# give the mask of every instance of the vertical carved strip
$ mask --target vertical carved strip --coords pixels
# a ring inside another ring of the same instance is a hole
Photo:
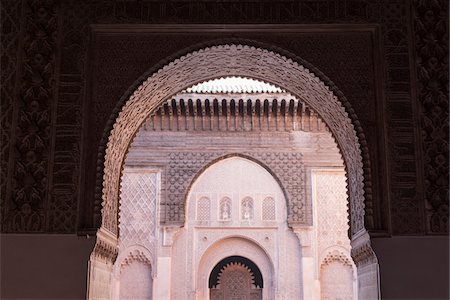
[[[278,115],[279,109],[279,105],[277,100],[275,99],[273,100],[272,101],[272,111],[274,118],[273,117],[274,121],[273,130],[276,131],[278,131],[279,124],[279,113]]]
[[[10,209],[10,219],[7,220],[6,231],[27,232],[46,231],[46,212],[48,208],[48,200],[49,160],[51,156],[51,129],[54,92],[54,76],[56,60],[57,6],[54,1],[35,1],[31,0],[24,2],[24,25],[27,29],[21,50],[25,55],[22,62],[22,84],[17,95],[17,104],[19,109],[16,127],[15,162],[13,169],[11,190],[10,195],[12,202]]]
[[[220,131],[221,131],[222,113],[221,101],[220,100],[216,98],[214,101],[214,107],[216,116],[214,117],[216,118],[215,125],[215,130]]]
[[[1,150],[0,181],[2,200],[0,203],[1,222],[5,225],[8,212],[12,205],[11,192],[11,188],[13,172],[13,167],[15,163],[14,154],[18,114],[18,104],[16,92],[21,74],[21,62],[24,28],[21,20],[23,20],[24,1],[16,1],[5,1],[0,5],[2,26],[1,29],[1,55],[2,65],[1,86],[1,136]]]
[[[241,99],[239,99],[238,102],[238,107],[237,112],[239,127],[238,125],[238,130],[245,131],[246,125],[246,107],[245,102]]]
[[[270,104],[269,100],[265,100],[264,103],[264,111],[266,115],[267,119],[267,131],[270,131],[271,127],[271,117]]]
[[[449,122],[448,89],[448,72],[449,68],[448,61],[448,37],[448,14],[449,6],[448,1],[443,0],[437,1],[419,1],[415,0],[413,5],[415,21],[414,27],[416,52],[416,65],[419,84],[417,94],[420,105],[420,125],[422,129],[422,138],[425,181],[425,197],[427,209],[426,215],[427,231],[434,234],[449,234],[449,202],[448,195],[449,169],[448,126]]]
[[[182,99],[175,100],[174,98],[174,103],[176,106],[176,127],[178,131],[181,131],[182,129],[182,117],[183,117],[181,113],[181,103]]]
[[[255,107],[257,102],[253,103],[250,101],[249,103],[251,111],[250,110],[251,120],[251,124],[250,126],[252,131],[254,131],[256,126],[255,125],[255,115],[256,111]]]
[[[195,121],[195,117],[193,103],[192,99],[188,99],[187,101],[187,105],[186,110],[187,110],[186,117],[187,130],[192,129],[190,130],[195,130],[195,125],[194,127]],[[189,119],[188,117],[189,115]],[[192,120],[192,124],[191,122]]]
[[[387,151],[389,163],[389,187],[392,228],[394,234],[409,234],[423,232],[423,207],[421,195],[423,188],[418,179],[417,166],[417,161],[420,160],[415,149],[416,141],[414,134],[414,128],[413,101],[411,93],[411,66],[409,60],[409,54],[408,29],[410,21],[406,12],[410,9],[409,1],[400,1],[396,3],[392,2],[386,3],[382,28],[384,55],[387,70],[386,99],[386,129],[388,146]],[[370,214],[373,204],[369,202],[368,206]],[[365,177],[371,176],[365,169]],[[365,168],[370,168],[370,164],[366,163]]]
[[[289,128],[287,129],[291,130],[295,130],[295,101],[292,99],[290,99],[289,102],[289,119],[290,117]]]
[[[201,120],[201,130],[205,131],[206,129],[206,121],[207,117],[206,112],[206,100],[203,101],[203,102],[199,99],[197,99],[197,105],[200,106]]]
[[[286,131],[288,130],[288,125],[287,127],[288,122],[287,118],[288,116],[287,101],[284,99],[283,99],[281,104],[282,106],[281,111],[282,109],[283,119],[283,130]]]
[[[166,106],[167,104],[167,113],[168,117],[167,128],[169,130],[173,130],[174,126],[172,125],[173,121],[173,110],[172,101],[170,100],[168,100]]]
[[[258,98],[256,101],[255,109],[257,113],[257,119],[258,119],[257,123],[258,127],[257,128],[262,131],[261,116],[262,118],[262,107],[261,102]]]

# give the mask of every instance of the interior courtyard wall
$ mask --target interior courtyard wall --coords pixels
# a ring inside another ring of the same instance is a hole
[[[246,257],[260,266],[265,286],[263,290],[263,299],[302,299],[302,275],[300,246],[296,236],[287,228],[287,203],[280,186],[266,169],[254,162],[240,157],[231,157],[217,162],[206,169],[196,180],[188,194],[188,213],[186,223],[186,231],[189,236],[188,240],[194,240],[191,250],[195,259],[194,268],[194,274],[198,269],[200,273],[195,276],[204,282],[196,282],[196,291],[201,293],[197,297],[202,300],[202,293],[205,289],[206,281],[212,266],[228,256],[239,255]],[[211,208],[211,217],[208,224],[196,220],[195,210],[197,198],[208,196],[213,204]],[[275,200],[275,218],[271,221],[264,220],[261,213],[263,201],[267,196]],[[221,219],[220,208],[216,204],[224,197],[230,198],[231,213],[226,220]],[[253,217],[249,219],[243,219],[242,212],[242,202],[247,196],[253,199]]]
[[[344,174],[342,170],[342,159],[330,132],[323,125],[322,130],[315,132],[296,131],[248,132],[244,134],[234,131],[229,132],[184,130],[180,132],[176,130],[152,130],[146,122],[141,128],[130,147],[125,164],[125,170],[132,168],[136,169],[151,168],[157,165],[162,171],[162,202],[169,193],[166,187],[174,184],[171,177],[175,174],[170,172],[170,163],[173,153],[187,153],[188,159],[177,163],[185,166],[182,174],[190,174],[187,181],[198,179],[196,172],[201,172],[202,167],[192,168],[200,147],[203,166],[207,166],[216,161],[212,166],[231,159],[227,154],[245,153],[249,158],[263,152],[276,157],[281,154],[285,156],[289,153],[302,153],[301,160],[307,161],[298,167],[307,170],[299,173],[298,179],[303,191],[302,197],[308,198],[309,208],[303,207],[312,214],[311,202],[313,169],[334,167],[330,173],[342,175],[342,183],[334,188],[344,193],[334,195],[343,199],[343,207],[339,210],[346,215],[346,198]],[[320,286],[318,272],[320,262],[319,253],[311,231],[310,226],[296,228],[295,232],[297,236],[292,236],[285,241],[289,247],[284,250],[291,254],[298,246],[298,237],[302,242],[302,252],[308,256],[298,264],[306,274],[292,277],[303,282],[319,287],[300,292],[307,298],[317,298],[320,294]],[[215,233],[207,234],[208,230],[204,232],[199,229],[195,238],[189,238],[193,230],[187,226],[177,232],[177,227],[173,229],[166,225],[161,224],[162,246],[160,250],[168,260],[172,257],[186,257],[186,253],[195,253],[191,256],[196,257],[196,242],[188,244],[188,240],[201,240],[201,244],[210,245],[222,238],[224,234],[222,229]],[[172,297],[179,299],[193,296],[187,291],[194,290],[191,283],[182,280],[172,292]],[[187,266],[173,265],[171,269],[173,280],[179,279],[177,274],[194,274],[196,268],[192,268],[192,262]],[[347,235],[347,219],[344,215],[344,224],[341,234],[347,241],[346,253],[350,258],[350,248]],[[194,201],[186,208],[189,213],[186,222],[196,217]],[[299,257],[300,252],[296,255],[282,255],[292,260]],[[261,233],[248,235],[254,240],[258,240]],[[204,192],[199,199],[211,196],[210,192]],[[289,284],[278,289],[288,291]],[[225,157],[224,161],[216,159],[221,156]],[[259,243],[268,244],[263,238]],[[184,206],[182,197],[179,206]],[[261,212],[255,211],[256,215],[261,216]],[[279,159],[278,163],[288,163]],[[235,203],[233,211],[236,215],[236,208]],[[238,156],[233,159],[245,159]],[[198,234],[204,235],[205,241]],[[172,251],[168,250],[173,243]],[[277,264],[276,271],[280,271]],[[218,210],[217,204],[213,207]],[[254,152],[249,152],[250,147]],[[164,220],[163,214],[160,220]],[[283,297],[281,292],[278,296]],[[333,206],[332,211],[337,207]],[[195,193],[195,183],[193,187]],[[285,183],[281,180],[280,184]],[[245,233],[240,234],[244,237]]]
[[[302,207],[306,211],[312,213],[311,204],[311,189],[306,187],[311,181],[302,169],[309,170],[316,167],[342,167],[342,160],[331,134],[325,128],[320,132],[306,132],[302,131],[288,132],[247,132],[243,134],[239,132],[196,131],[158,131],[148,130],[144,124],[138,133],[130,147],[125,164],[126,168],[131,167],[138,168],[156,166],[162,167],[162,203],[167,197],[167,188],[174,183],[171,176],[179,175],[171,172],[170,165],[175,158],[175,164],[184,166],[180,174],[191,174],[187,178],[188,183],[196,177],[196,173],[221,157],[227,158],[229,154],[244,154],[246,158],[255,158],[270,167],[274,164],[285,164],[289,167],[290,162],[286,160],[279,160],[284,156],[289,158],[293,154],[302,152],[304,154],[295,158],[303,164],[290,168],[300,168],[299,172],[293,176],[301,186],[302,192],[299,196],[307,198],[308,207]],[[190,239],[185,229],[177,232],[178,226],[173,229],[168,225],[162,225],[162,232],[165,247],[159,251],[166,253],[164,257],[185,257],[187,248],[189,253],[194,251],[195,244],[186,243]],[[183,290],[193,290],[183,286],[188,283],[183,281],[174,289],[172,297],[177,298],[192,297],[188,294],[183,294]],[[194,270],[178,269],[183,266],[172,266],[172,280],[176,280],[179,274],[193,274]],[[305,277],[299,276],[298,280],[317,283],[313,275],[315,269],[311,266]],[[223,236],[223,230],[221,229],[215,234],[208,236],[208,244]],[[291,249],[286,249],[290,254],[295,248],[297,237],[287,237]],[[307,233],[308,229],[298,228],[296,234],[301,237],[304,230]],[[184,197],[181,197],[177,205],[184,207]],[[173,252],[168,251],[168,246],[172,245],[173,240]],[[255,236],[251,235],[252,239],[258,240],[260,233]],[[186,153],[180,157],[184,159],[179,161],[179,154]],[[306,298],[314,295],[313,290]],[[193,210],[192,206],[187,208],[189,212]],[[279,174],[276,167],[274,175]],[[291,259],[296,260],[295,256],[290,255]],[[161,214],[161,219],[164,220],[165,216]],[[280,185],[286,184],[281,180]],[[312,221],[311,216],[307,219]],[[248,151],[249,147],[253,151]],[[183,187],[188,188],[188,184]],[[343,234],[347,234],[346,229]],[[264,238],[261,243],[265,243]]]

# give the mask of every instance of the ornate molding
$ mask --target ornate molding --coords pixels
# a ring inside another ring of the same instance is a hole
[[[321,263],[321,267],[322,267],[331,263],[335,261],[341,262],[342,264],[347,265],[351,267],[353,267],[353,265],[351,261],[344,252],[336,250],[335,250],[328,252],[326,256],[322,259]]]
[[[135,250],[127,251],[129,253],[123,259],[120,264],[120,268],[121,272],[122,270],[125,266],[129,265],[135,261],[137,261],[145,264],[151,267],[152,267],[152,262],[143,251],[140,251],[136,249]],[[152,271],[153,277],[156,273]]]
[[[104,228],[100,228],[97,232],[97,238],[96,243],[94,249],[91,254],[90,261],[101,261],[107,264],[111,265],[115,262],[118,255],[118,243],[116,235],[109,232]]]
[[[293,96],[286,93],[278,94],[271,94],[259,93],[255,95],[237,95],[229,99],[230,95],[201,94],[203,95],[180,93],[164,103],[146,120],[143,126],[144,130],[153,131],[240,131],[295,131],[318,132],[325,131],[326,127],[319,115]]]
[[[351,242],[351,255],[355,263],[358,268],[364,266],[374,264],[378,264],[378,260],[372,248],[369,236],[365,229],[354,236]]]

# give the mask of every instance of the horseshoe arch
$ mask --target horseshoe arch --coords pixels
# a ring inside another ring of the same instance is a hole
[[[118,116],[109,137],[106,150],[103,183],[102,224],[97,234],[97,242],[90,259],[88,296],[95,299],[96,281],[103,286],[108,286],[107,277],[95,276],[99,274],[106,274],[115,261],[117,254],[116,248],[118,236],[118,210],[120,179],[124,161],[129,145],[140,126],[152,111],[165,100],[180,91],[200,82],[227,76],[239,76],[262,80],[280,87],[308,104],[326,123],[335,138],[345,163],[348,187],[350,216],[350,234],[352,241],[352,255],[358,270],[358,278],[360,279],[359,296],[363,299],[379,298],[378,262],[370,244],[370,238],[364,226],[364,191],[362,158],[359,141],[351,120],[342,103],[329,87],[312,72],[297,62],[280,54],[260,48],[238,44],[229,44],[209,47],[187,54],[169,63],[146,79],[134,92],[126,102]]]

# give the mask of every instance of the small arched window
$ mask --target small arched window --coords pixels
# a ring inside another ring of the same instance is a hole
[[[227,197],[221,198],[219,207],[220,208],[219,215],[219,219],[222,220],[231,220],[231,199]]]
[[[254,210],[253,199],[249,197],[245,197],[241,202],[241,219],[244,220],[252,220],[253,218]]]

